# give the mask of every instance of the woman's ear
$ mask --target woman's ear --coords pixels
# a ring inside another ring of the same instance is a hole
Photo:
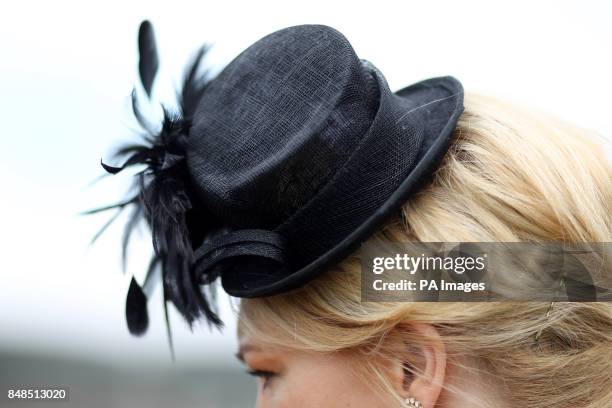
[[[447,358],[445,346],[436,328],[430,324],[418,323],[414,323],[401,328],[400,336],[395,337],[400,340],[394,346],[403,348],[395,355],[403,357],[398,359],[393,363],[392,376],[392,382],[395,389],[403,398],[413,397],[420,401],[424,408],[434,408],[438,402],[444,382],[446,370]]]

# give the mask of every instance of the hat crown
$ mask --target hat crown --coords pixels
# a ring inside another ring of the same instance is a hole
[[[348,40],[334,28],[320,25],[302,25],[281,30],[262,38],[237,56],[210,85],[200,101],[189,137],[188,164],[193,181],[203,203],[226,223],[234,227],[275,228],[306,202],[341,166],[370,125],[378,106],[378,89],[375,81],[363,67]]]
[[[165,301],[171,301],[190,324],[202,316],[215,326],[221,324],[205,286],[220,276],[226,293],[240,297],[272,296],[301,286],[350,254],[406,202],[433,174],[450,144],[453,132],[463,108],[463,87],[454,77],[430,78],[392,93],[380,70],[359,58],[342,34],[326,26],[307,25],[287,28],[263,38],[238,56],[214,79],[195,74],[206,49],[202,48],[188,69],[179,97],[181,115],[165,115],[159,132],[154,132],[139,110],[136,93],[132,93],[135,117],[147,133],[142,144],[129,143],[118,150],[117,157],[128,156],[121,168],[102,164],[111,175],[138,164],[147,167],[136,175],[137,194],[115,205],[94,209],[91,213],[133,205],[134,210],[125,228],[124,248],[139,219],[148,222],[155,251],[145,282],[145,288],[157,266],[161,269]],[[149,97],[158,62],[152,26],[145,20],[139,29],[140,75],[144,89]],[[132,334],[141,334],[147,327],[146,294],[133,278],[126,303],[126,317]]]

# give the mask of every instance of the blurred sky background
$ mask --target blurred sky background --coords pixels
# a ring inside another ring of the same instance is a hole
[[[221,299],[227,327],[222,334],[197,326],[192,334],[175,311],[171,313],[177,363],[170,361],[163,320],[160,289],[149,303],[151,325],[145,338],[131,338],[124,322],[124,299],[132,272],[142,280],[151,244],[144,230],[132,241],[127,274],[121,274],[120,245],[123,218],[118,220],[91,248],[88,242],[111,214],[83,217],[79,212],[121,199],[131,181],[128,175],[108,177],[91,186],[92,181],[103,173],[99,158],[107,158],[117,144],[138,137],[129,106],[129,95],[137,80],[137,28],[143,18],[151,19],[156,32],[161,64],[155,87],[154,99],[172,107],[185,62],[204,41],[215,44],[206,61],[215,73],[252,42],[275,30],[295,24],[316,23],[334,26],[347,36],[360,56],[377,65],[395,90],[424,78],[449,74],[461,79],[466,90],[491,94],[528,104],[607,135],[612,135],[612,2],[606,1],[381,1],[225,2],[137,1],[73,2],[23,1],[0,4],[0,186],[0,249],[2,256],[0,282],[0,353],[18,365],[21,358],[41,358],[45,356],[113,368],[132,367],[155,370],[223,370],[240,373],[233,356],[236,347],[234,322],[227,298]],[[5,367],[0,380],[19,383],[30,381],[27,372],[12,378]],[[160,113],[157,104],[148,109],[154,118]]]

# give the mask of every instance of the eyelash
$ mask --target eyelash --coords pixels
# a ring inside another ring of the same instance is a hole
[[[268,384],[271,378],[273,378],[276,374],[272,372],[263,370],[248,370],[247,372],[249,375],[263,379],[263,388],[265,388]]]

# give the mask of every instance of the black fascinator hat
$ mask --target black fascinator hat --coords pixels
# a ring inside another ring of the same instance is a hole
[[[124,161],[120,168],[102,164],[109,173],[117,173],[129,165],[144,164],[146,168],[137,174],[134,195],[126,201],[103,209],[133,207],[133,215],[126,227],[124,246],[135,223],[144,217],[152,232],[155,254],[143,288],[133,279],[128,294],[126,313],[130,332],[141,335],[147,328],[146,299],[156,267],[161,270],[165,299],[171,301],[190,324],[202,316],[215,325],[221,323],[211,302],[210,284],[219,277],[226,293],[238,297],[260,297],[282,293],[303,285],[355,250],[434,173],[448,147],[452,133],[463,108],[463,88],[454,77],[431,78],[393,93],[379,70],[369,62],[359,58],[346,38],[334,28],[320,25],[303,25],[281,29],[257,41],[234,59],[213,79],[198,69],[206,48],[202,49],[187,70],[180,98],[181,111],[176,115],[166,112],[160,129],[154,129],[139,111],[137,97],[133,98],[135,115],[147,133],[143,145],[127,145],[118,150],[117,156]],[[149,96],[158,64],[151,25],[144,21],[139,34],[141,81]]]

